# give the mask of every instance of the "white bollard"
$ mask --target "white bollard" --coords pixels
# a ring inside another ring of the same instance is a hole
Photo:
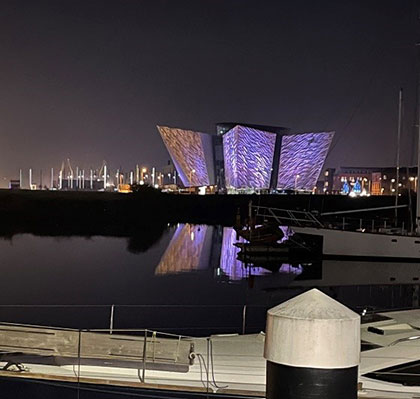
[[[266,399],[306,399],[310,398],[335,399],[357,399],[357,391],[358,367],[360,359],[360,316],[315,288],[269,310],[267,316],[266,336],[264,352],[264,356],[267,361],[266,394]]]

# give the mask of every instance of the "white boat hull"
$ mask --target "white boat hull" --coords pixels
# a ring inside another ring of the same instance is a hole
[[[296,233],[305,234],[322,237],[323,246],[322,250],[322,254],[326,256],[337,257],[357,257],[376,258],[399,259],[416,260],[420,259],[420,237],[414,236],[405,236],[388,234],[360,232],[309,227],[292,227],[291,229]]]

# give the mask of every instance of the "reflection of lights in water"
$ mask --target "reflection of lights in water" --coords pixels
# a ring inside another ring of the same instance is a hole
[[[279,269],[280,274],[281,273],[285,273],[299,275],[303,272],[303,268],[300,263],[298,266],[294,266],[290,264],[284,263],[284,265],[283,263]]]
[[[278,243],[282,243],[286,241],[295,234],[293,230],[288,226],[279,226],[280,230],[283,232],[283,236],[281,240],[278,241]]]
[[[226,226],[223,230],[223,236],[220,260],[220,268],[224,275],[228,276],[230,281],[239,280],[247,278],[251,275],[259,275],[270,274],[271,272],[263,268],[257,267],[245,267],[241,261],[237,259],[237,254],[241,250],[232,244],[238,242],[243,243],[247,241],[240,236],[236,241],[236,233],[234,229]]]
[[[155,270],[155,275],[161,275],[197,271],[200,267],[200,265],[206,233],[209,227],[204,225],[178,224],[175,232],[171,240],[169,245]]]

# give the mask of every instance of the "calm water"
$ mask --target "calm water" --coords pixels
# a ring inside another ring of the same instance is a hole
[[[110,321],[110,306],[114,304],[114,328],[155,328],[183,333],[205,334],[212,331],[239,332],[243,329],[243,306],[247,304],[245,326],[247,333],[264,329],[266,309],[310,288],[316,287],[358,311],[365,307],[381,309],[418,306],[420,264],[329,261],[310,264],[295,264],[279,263],[271,267],[276,272],[260,267],[246,267],[237,260],[236,237],[233,229],[208,226],[179,225],[169,228],[152,248],[142,253],[132,252],[128,238],[94,237],[90,238],[76,237],[57,238],[26,235],[14,236],[12,240],[0,240],[1,265],[0,320],[15,322],[89,328],[108,328]]]

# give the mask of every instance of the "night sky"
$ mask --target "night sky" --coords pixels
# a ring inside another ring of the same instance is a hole
[[[70,158],[73,166],[99,168],[104,158],[112,168],[132,169],[135,164],[162,166],[170,159],[155,127],[159,124],[213,132],[215,122],[234,121],[291,127],[296,132],[335,130],[336,136],[326,166],[389,166],[395,164],[397,125],[398,91],[401,86],[405,91],[405,113],[401,163],[411,163],[416,84],[416,41],[420,39],[420,29],[415,2],[410,0],[311,1],[223,0],[51,0],[1,0],[0,5],[0,173],[3,187],[9,178],[18,176],[18,169],[34,168],[35,181],[41,168],[47,176],[51,167],[58,169],[64,159]]]

